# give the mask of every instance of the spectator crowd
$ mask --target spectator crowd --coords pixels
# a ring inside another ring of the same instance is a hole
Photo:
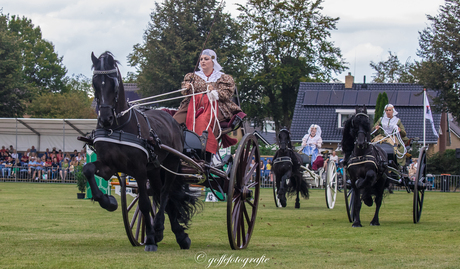
[[[2,179],[12,178],[23,179],[34,181],[53,180],[61,180],[74,179],[76,168],[82,166],[86,163],[86,152],[83,148],[79,153],[76,149],[72,152],[63,153],[62,150],[54,148],[50,151],[48,147],[45,152],[37,152],[34,146],[22,153],[18,153],[16,149],[11,146],[8,147],[2,146],[0,153],[0,167]]]

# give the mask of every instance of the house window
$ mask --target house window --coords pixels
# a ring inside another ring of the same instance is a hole
[[[345,121],[354,114],[355,114],[355,109],[336,109],[336,112],[338,116],[338,128],[343,128],[344,126]],[[369,109],[367,110],[369,117],[369,119],[372,125],[375,112],[375,109]]]

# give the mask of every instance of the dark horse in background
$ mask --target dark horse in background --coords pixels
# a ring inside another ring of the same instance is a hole
[[[197,197],[192,194],[182,178],[162,169],[160,165],[174,172],[179,171],[180,158],[161,149],[161,145],[167,145],[182,153],[184,140],[183,129],[167,112],[156,110],[148,110],[143,112],[134,108],[125,114],[120,113],[128,109],[122,79],[116,61],[110,52],[105,52],[98,58],[92,54],[93,70],[93,77],[92,81],[99,112],[96,130],[93,132],[92,139],[97,155],[97,161],[86,164],[83,169],[83,174],[87,177],[94,200],[99,202],[100,206],[110,211],[117,210],[117,200],[112,196],[104,195],[97,187],[94,174],[108,180],[119,171],[135,178],[138,184],[139,206],[144,217],[152,216],[149,194],[153,196],[154,203],[157,205],[158,211],[154,218],[153,223],[145,220],[146,228],[145,251],[156,251],[158,244],[163,238],[165,212],[167,212],[177,242],[182,249],[188,249],[192,243],[185,230],[188,226],[189,221],[196,210]],[[150,189],[148,194],[148,184]]]
[[[302,157],[296,152],[293,149],[290,138],[290,132],[286,129],[282,129],[278,135],[279,141],[279,149],[275,154],[273,158],[272,172],[275,174],[275,182],[277,190],[277,195],[282,207],[286,207],[286,192],[292,194],[296,193],[296,199],[295,208],[300,208],[300,204],[299,193],[307,200],[309,196],[307,181],[303,180],[301,171]]]
[[[342,148],[345,154],[345,161],[347,165],[347,172],[351,180],[351,187],[353,192],[352,211],[353,227],[362,227],[360,220],[361,199],[368,207],[373,206],[373,196],[376,204],[375,213],[370,225],[375,226],[380,225],[378,215],[382,203],[384,190],[388,186],[389,182],[385,173],[387,162],[387,155],[380,147],[370,144],[370,134],[371,130],[369,118],[366,107],[356,107],[356,113],[348,119],[345,123],[343,131]]]

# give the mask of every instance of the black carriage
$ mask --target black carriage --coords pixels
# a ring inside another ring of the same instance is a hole
[[[393,168],[392,162],[396,163],[397,161],[393,146],[387,143],[375,144],[384,150],[388,157],[388,180],[396,186],[403,188],[405,188],[408,193],[413,193],[413,222],[418,224],[422,211],[425,191],[427,186],[429,185],[427,181],[426,151],[426,147],[420,148],[418,161],[417,162],[417,170],[412,179],[402,167],[400,170]],[[346,166],[343,173],[344,192],[346,208],[349,221],[353,223],[353,202],[354,192],[351,186],[351,182],[347,177]]]

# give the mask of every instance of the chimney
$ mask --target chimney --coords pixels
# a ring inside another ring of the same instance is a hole
[[[348,89],[353,87],[354,79],[354,78],[351,74],[351,73],[350,71],[346,77],[345,75],[345,86],[346,90],[348,87]]]

